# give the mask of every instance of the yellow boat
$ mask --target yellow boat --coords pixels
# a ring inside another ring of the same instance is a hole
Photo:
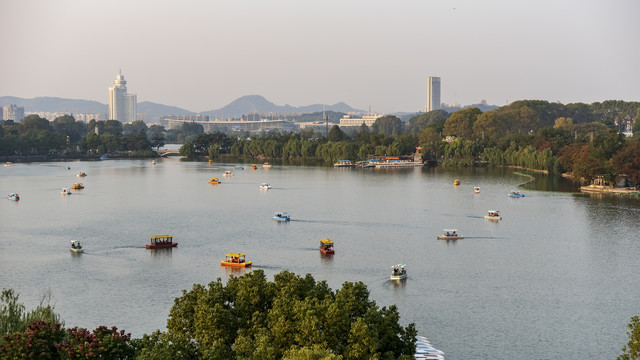
[[[82,189],[84,189],[84,185],[80,182],[78,182],[74,183],[71,187],[71,189],[77,190]]]
[[[256,170],[257,168],[258,167],[254,164],[252,164],[251,167],[252,170]]]
[[[252,261],[245,261],[245,254],[234,253],[230,253],[225,255],[225,260],[221,260],[221,266],[236,267],[244,268],[246,267],[250,267],[252,263],[250,262]]]
[[[217,178],[209,178],[211,179],[207,182],[210,184],[219,184],[222,182]]]
[[[460,181],[456,179],[455,181],[454,179],[453,185],[455,186],[460,185]]]

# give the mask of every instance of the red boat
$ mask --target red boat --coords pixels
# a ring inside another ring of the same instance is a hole
[[[333,241],[332,241],[328,239],[322,239],[320,242],[320,246],[319,248],[321,253],[326,254],[334,254],[334,252]]]
[[[173,242],[173,237],[168,235],[158,235],[154,236],[151,236],[151,240],[150,244],[146,244],[146,248],[148,249],[169,248],[175,247],[179,244],[177,242]]]

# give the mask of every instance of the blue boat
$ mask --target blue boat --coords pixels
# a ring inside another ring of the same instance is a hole
[[[290,221],[290,216],[285,212],[276,212],[273,217],[274,220],[279,221]]]
[[[106,155],[102,155],[100,158],[100,160],[107,160],[110,158]]]
[[[512,191],[506,195],[513,198],[521,198],[526,196],[522,193],[518,191]]]

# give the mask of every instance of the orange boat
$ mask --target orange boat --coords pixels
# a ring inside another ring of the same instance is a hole
[[[221,266],[236,267],[244,268],[246,267],[250,267],[252,263],[250,262],[252,261],[245,261],[245,254],[234,253],[230,253],[225,255],[225,260],[221,260]]]
[[[82,189],[84,189],[84,185],[80,182],[78,182],[74,183],[71,187],[71,189],[77,190]]]
[[[209,178],[211,179],[207,182],[210,184],[219,184],[222,182],[217,178]]]
[[[173,242],[173,237],[169,235],[158,235],[154,236],[151,236],[151,240],[150,244],[146,244],[146,248],[148,249],[169,248],[175,247],[179,244],[177,242]]]

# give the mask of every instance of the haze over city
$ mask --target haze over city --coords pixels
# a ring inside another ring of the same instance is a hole
[[[50,96],[108,102],[108,88],[120,70],[127,80],[129,92],[137,94],[138,101],[151,101],[199,112],[220,108],[242,95],[258,94],[279,105],[333,104],[342,101],[356,108],[388,113],[421,111],[426,103],[426,76],[442,77],[442,103],[468,105],[485,100],[490,104],[502,105],[518,99],[538,99],[566,103],[640,99],[640,67],[636,66],[640,55],[640,25],[635,18],[640,12],[640,2],[634,0],[590,1],[567,0],[526,2],[501,0],[487,1],[330,1],[314,2],[253,0],[236,2],[208,1],[26,1],[0,2],[0,42],[5,46],[0,62],[0,96],[34,97]]]

